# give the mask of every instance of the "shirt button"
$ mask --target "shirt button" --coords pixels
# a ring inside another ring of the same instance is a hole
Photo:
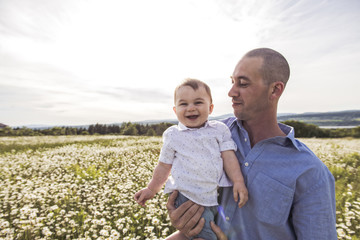
[[[245,166],[248,167],[249,165],[249,163],[247,162],[245,162]]]
[[[244,141],[247,142],[247,138],[245,138]]]
[[[231,220],[230,219],[227,215],[225,219],[227,220],[225,221],[227,221]]]

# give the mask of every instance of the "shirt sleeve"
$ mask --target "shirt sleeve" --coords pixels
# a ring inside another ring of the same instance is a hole
[[[330,172],[326,172],[318,182],[314,183],[314,186],[305,193],[295,199],[292,212],[292,220],[297,239],[332,240],[337,239],[336,224],[335,201],[335,188],[334,179]]]
[[[163,137],[163,146],[160,153],[159,162],[162,162],[168,164],[173,164],[174,159],[175,155],[175,151],[171,145],[171,140],[173,136],[171,129],[168,129],[164,132]]]
[[[228,127],[224,124],[220,122],[219,123],[219,128],[221,132],[221,140],[219,144],[220,146],[220,150],[221,152],[229,150],[233,150],[235,151],[237,150],[237,146],[235,142],[233,140],[231,136],[231,133]]]

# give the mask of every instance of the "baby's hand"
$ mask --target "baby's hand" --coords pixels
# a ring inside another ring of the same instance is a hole
[[[244,206],[248,199],[248,192],[246,187],[243,181],[237,181],[239,182],[234,182],[233,189],[234,198],[235,202],[238,202],[239,209],[240,208],[243,206]],[[239,199],[240,196],[240,201]]]
[[[157,193],[155,193],[148,188],[145,188],[137,192],[134,196],[135,201],[140,205],[144,207],[145,207],[145,202],[150,199],[152,199],[155,195]]]

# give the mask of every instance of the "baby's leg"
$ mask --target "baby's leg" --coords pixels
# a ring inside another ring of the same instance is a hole
[[[217,207],[215,206],[211,207],[205,207],[205,209],[202,215],[202,216],[205,220],[205,224],[202,230],[195,238],[202,238],[208,240],[217,240],[217,236],[216,235],[213,231],[210,224],[211,221],[215,221],[215,216],[217,212]]]
[[[217,212],[217,207],[215,206],[213,207],[205,207],[204,211],[202,215],[202,216],[205,220],[205,224],[202,230],[199,234],[192,238],[190,239],[197,238],[202,238],[208,240],[217,240],[217,238],[215,234],[212,230],[210,224],[211,221],[215,221],[215,216]],[[188,198],[187,198],[179,192],[179,193],[176,200],[175,201],[175,207],[177,208],[182,204],[189,200]]]

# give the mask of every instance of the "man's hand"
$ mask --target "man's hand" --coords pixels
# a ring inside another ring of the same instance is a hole
[[[225,240],[229,239],[227,237],[217,225],[212,221],[210,223],[212,229],[215,233],[217,237],[218,240]]]
[[[196,204],[190,200],[182,204],[176,209],[174,205],[176,198],[178,194],[178,191],[174,191],[170,196],[168,200],[167,205],[168,212],[172,225],[187,237],[191,237],[196,235],[200,233],[206,221],[201,217],[204,210],[204,207]]]
[[[212,221],[210,223],[212,229],[216,235],[218,240],[225,240],[229,239],[227,237],[217,225]],[[196,240],[204,240],[206,239],[198,238],[193,239]]]

